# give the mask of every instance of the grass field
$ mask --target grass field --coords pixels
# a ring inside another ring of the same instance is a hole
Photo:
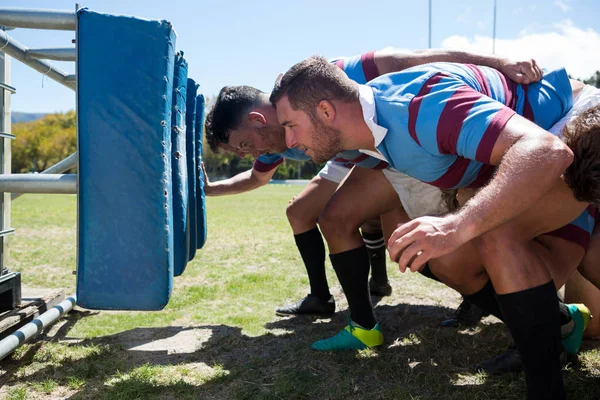
[[[339,310],[332,319],[275,317],[274,308],[306,295],[309,284],[284,214],[287,201],[301,188],[270,185],[250,194],[208,199],[209,240],[181,277],[176,278],[170,304],[161,312],[101,312],[76,309],[35,341],[25,345],[0,364],[0,398],[17,399],[336,399],[524,399],[524,381],[521,373],[497,377],[473,373],[472,365],[505,349],[510,341],[504,326],[490,317],[472,329],[439,328],[440,321],[450,316],[460,297],[454,292],[417,274],[400,274],[391,262],[387,269],[394,288],[393,296],[374,300],[387,342],[381,349],[340,353],[320,353],[309,349],[313,341],[331,336],[345,325],[346,303],[330,266],[327,272]],[[12,220],[17,233],[11,242],[11,269],[21,271],[24,287],[63,288],[67,294],[75,293],[75,220],[76,200],[74,196],[27,195],[14,202]],[[600,399],[600,344],[587,341],[578,359],[568,365],[564,374],[570,399]]]

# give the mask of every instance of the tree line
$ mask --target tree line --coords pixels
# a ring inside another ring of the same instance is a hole
[[[75,152],[77,148],[76,135],[76,111],[69,111],[65,113],[49,114],[35,121],[23,122],[13,124],[12,131],[16,137],[12,144],[12,172],[17,173],[41,172]],[[213,178],[227,178],[252,167],[254,160],[250,157],[240,158],[233,154],[214,154],[205,142],[203,149],[203,161],[208,174]],[[319,171],[319,166],[311,162],[298,162],[286,160],[277,170],[274,179],[312,178]]]
[[[49,114],[38,120],[13,124],[12,132],[16,137],[12,144],[12,171],[16,173],[40,172],[60,161],[76,151],[76,115],[74,110],[63,113]],[[254,161],[251,156],[240,158],[232,153],[213,153],[205,143],[203,147],[203,161],[208,174],[213,179],[221,179],[230,177],[251,168]],[[278,167],[273,179],[310,179],[319,171],[323,164],[318,165],[310,161],[302,162],[287,160]],[[600,71],[596,71],[590,78],[582,80],[584,83],[600,88]],[[207,103],[207,109],[210,109],[210,98]]]

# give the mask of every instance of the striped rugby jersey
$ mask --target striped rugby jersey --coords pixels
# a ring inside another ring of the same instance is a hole
[[[338,58],[330,61],[342,69],[353,80],[360,84],[366,84],[369,80],[380,76],[374,61],[374,51],[358,56],[343,58]],[[354,165],[370,169],[382,169],[388,166],[386,162],[362,153],[357,150],[350,150],[338,153],[332,161],[345,167],[350,168]],[[255,160],[253,168],[259,172],[267,172],[277,167],[283,162],[285,158],[298,161],[306,161],[310,159],[305,153],[294,148],[291,148],[282,153],[274,154],[265,154],[260,156]]]
[[[410,68],[401,72],[384,75],[370,81],[365,85],[373,91],[377,124],[388,130],[385,136],[375,143],[377,149],[392,167],[417,179],[441,188],[481,187],[489,180],[496,167],[489,164],[492,150],[499,134],[508,120],[517,112],[546,130],[563,117],[572,106],[573,98],[569,79],[564,69],[546,72],[542,81],[527,85],[516,84],[499,72],[488,67],[449,63],[433,63]]]

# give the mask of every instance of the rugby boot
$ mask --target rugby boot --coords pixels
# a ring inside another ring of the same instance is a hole
[[[351,320],[349,323],[342,331],[330,338],[314,342],[311,347],[316,350],[325,351],[348,350],[358,350],[376,347],[383,344],[383,334],[382,334],[378,323],[370,330],[355,326]]]
[[[504,352],[492,358],[474,366],[475,370],[480,373],[486,373],[489,375],[498,375],[506,373],[513,373],[520,372],[523,368],[520,355],[515,345],[513,344]],[[566,365],[568,355],[563,345],[563,347],[560,356],[560,362],[563,367]]]
[[[483,318],[490,314],[483,310],[466,299],[463,298],[462,303],[458,307],[455,312],[455,316],[442,322],[442,327],[460,327],[458,326],[467,327],[474,326]]]
[[[328,301],[325,301],[311,294],[310,294],[297,302],[290,305],[284,306],[276,309],[276,315],[282,316],[299,315],[306,315],[329,316],[333,315],[335,312],[335,302],[332,295]]]
[[[568,310],[574,325],[571,331],[563,335],[562,342],[563,345],[568,354],[573,355],[577,353],[581,345],[583,337],[583,333],[589,322],[592,317],[590,310],[583,304],[567,304]]]
[[[392,288],[388,281],[382,283],[375,281],[372,277],[369,281],[369,290],[371,295],[380,297],[389,296],[392,294]]]

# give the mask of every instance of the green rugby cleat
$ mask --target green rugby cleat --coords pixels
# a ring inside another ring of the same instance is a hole
[[[562,343],[568,354],[574,355],[579,351],[583,337],[583,333],[589,322],[592,317],[590,310],[583,304],[567,304],[571,317],[574,322],[574,328],[569,334],[562,339]]]
[[[351,320],[348,325],[341,331],[333,337],[315,342],[311,347],[316,350],[324,351],[347,350],[359,350],[379,346],[383,344],[383,335],[380,329],[379,323],[377,323],[373,329],[369,330],[359,327],[354,326]]]

